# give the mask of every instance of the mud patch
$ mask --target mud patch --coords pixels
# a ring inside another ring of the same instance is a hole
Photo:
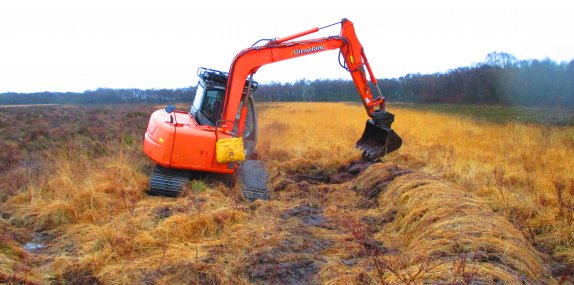
[[[287,284],[320,284],[312,281],[312,276],[318,272],[320,268],[316,261],[307,259],[303,260],[276,262],[273,259],[271,263],[262,263],[252,269],[253,270],[248,271],[252,280],[268,281],[272,283]]]
[[[167,206],[163,206],[158,208],[154,211],[154,217],[157,219],[165,219],[173,215],[174,211],[173,209]]]
[[[323,211],[320,209],[316,208],[306,205],[300,205],[292,209],[286,211],[281,214],[281,219],[287,219],[291,217],[295,217],[299,219],[307,226],[321,226],[326,222],[326,218],[322,215]]]
[[[387,212],[382,213],[375,216],[366,216],[362,218],[361,219],[361,223],[362,222],[369,226],[369,228],[379,228],[384,225],[391,222],[395,219],[397,214],[397,210],[393,209],[392,209]]]
[[[166,264],[160,268],[155,270],[147,271],[142,275],[141,283],[148,285],[161,283],[162,278],[173,279],[186,280],[188,284],[221,284],[221,281],[207,273],[206,272],[209,266],[207,260],[203,260],[198,262],[180,262],[172,264]]]
[[[273,189],[274,192],[280,192],[286,189],[288,186],[296,183],[294,180],[287,178],[280,180],[275,186]]]
[[[377,163],[362,172],[353,182],[350,188],[367,199],[372,199],[378,197],[381,192],[395,179],[400,176],[414,172],[413,170],[399,165],[389,164]]]
[[[255,253],[250,257],[250,261],[245,271],[252,281],[273,284],[318,284],[314,277],[325,261],[321,257],[324,250],[332,245],[331,241],[316,236],[306,230],[294,230],[289,236],[289,238],[284,239],[274,248]]]
[[[331,183],[331,174],[330,174],[325,171],[321,170],[319,170],[312,172],[303,174],[299,174],[295,175],[296,179],[296,180],[301,181],[303,180],[313,184],[322,184]]]
[[[63,273],[61,277],[63,280],[54,282],[54,284],[95,284],[93,285],[99,284],[103,284],[89,269],[81,268],[75,268],[70,270]]]
[[[574,266],[570,265],[565,262],[551,262],[550,265],[551,273],[553,277],[560,281],[559,284],[570,284],[565,282],[568,282],[566,281],[574,282]]]
[[[355,176],[361,173],[373,164],[374,164],[374,162],[369,160],[364,159],[360,159],[358,160],[352,161],[349,166],[345,169],[346,173],[348,173],[354,176]]]
[[[280,191],[286,188],[290,184],[298,183],[299,185],[304,182],[310,185],[333,184],[341,184],[350,181],[365,170],[371,166],[374,162],[364,159],[360,159],[351,162],[349,165],[339,167],[338,169],[315,169],[304,172],[293,172],[289,173],[288,177],[279,182],[275,188],[275,189]]]

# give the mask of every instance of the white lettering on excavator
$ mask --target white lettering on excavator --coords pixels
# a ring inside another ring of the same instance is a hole
[[[317,46],[315,46],[305,49],[297,49],[293,50],[293,55],[298,55],[313,52],[320,51],[325,49],[325,47],[321,45]]]

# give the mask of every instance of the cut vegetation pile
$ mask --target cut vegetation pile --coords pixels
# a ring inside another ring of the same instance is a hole
[[[307,105],[303,104],[266,105],[260,109],[261,133],[260,152],[269,170],[272,201],[250,203],[243,200],[238,189],[225,187],[223,183],[207,179],[194,180],[187,185],[183,195],[177,198],[151,197],[144,194],[151,164],[142,153],[140,143],[124,139],[144,129],[127,129],[94,146],[78,141],[71,141],[44,151],[35,161],[43,167],[34,172],[22,165],[16,167],[28,175],[20,190],[9,189],[11,194],[0,206],[0,282],[79,284],[269,284],[400,284],[404,283],[491,284],[551,284],[564,275],[554,273],[557,260],[553,253],[537,248],[543,233],[525,231],[507,216],[507,209],[496,208],[486,190],[478,191],[466,180],[458,184],[452,170],[432,171],[436,157],[429,155],[429,161],[415,160],[415,152],[425,147],[417,145],[414,133],[407,133],[408,142],[399,154],[390,156],[386,162],[372,164],[362,160],[353,145],[364,124],[363,111],[357,106],[342,104]],[[343,111],[352,118],[331,116]],[[278,120],[287,114],[298,120]],[[485,172],[485,181],[490,181],[492,174]],[[564,274],[569,263],[561,261]],[[495,184],[488,184],[487,189],[497,189]],[[295,136],[307,138],[292,141]]]
[[[470,280],[481,281],[490,284],[495,283],[518,284],[549,283],[549,271],[544,267],[542,255],[537,252],[514,226],[503,217],[495,213],[480,199],[442,180],[420,172],[388,163],[389,164],[374,164],[353,181],[352,189],[370,195],[375,192],[382,192],[375,198],[377,207],[369,211],[368,220],[380,228],[372,233],[373,237],[382,244],[391,247],[385,250],[393,254],[378,257],[391,281],[406,281],[418,272],[429,272],[423,279],[433,283],[439,280],[464,283]]]

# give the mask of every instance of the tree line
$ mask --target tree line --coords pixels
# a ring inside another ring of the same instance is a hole
[[[186,87],[188,88],[170,89],[148,89],[144,90],[138,89],[123,89],[101,88],[80,92],[47,92],[25,93],[6,93],[0,94],[0,105],[31,104],[106,104],[129,103],[162,103],[191,102],[195,94],[195,87]]]
[[[409,74],[400,78],[384,79],[379,80],[378,85],[383,95],[390,101],[426,103],[473,104],[537,106],[574,106],[574,60],[559,63],[549,59],[539,60],[518,60],[513,55],[502,52],[493,52],[488,54],[483,62],[467,67],[461,67],[441,73],[429,74]],[[24,94],[18,93],[0,93],[0,104],[91,104],[193,102],[196,86],[177,89],[115,89],[105,88],[77,93],[66,93],[44,92]],[[300,79],[293,83],[272,82],[260,85],[255,95],[258,101],[307,101],[311,102],[348,101],[359,101],[359,97],[352,81],[340,79],[324,79],[314,80]],[[377,94],[373,87],[373,94]]]
[[[502,52],[492,52],[487,55],[485,61],[469,67],[460,67],[443,73],[427,74],[411,74],[398,78],[377,80],[379,87],[383,95],[390,101],[422,103],[476,104],[499,105],[545,106],[574,106],[574,61],[558,63],[549,59],[539,60],[517,60],[513,55]],[[359,101],[358,96],[352,81],[348,80],[322,80],[313,81],[307,80],[300,80],[294,83],[272,83],[260,86],[258,93],[259,101]],[[377,94],[375,89],[372,94]]]

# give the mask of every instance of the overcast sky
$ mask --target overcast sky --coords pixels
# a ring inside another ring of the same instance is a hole
[[[521,59],[542,59],[548,57],[558,62],[574,59],[574,1],[490,1],[439,0],[429,1],[342,1],[338,0],[238,1],[225,0],[211,1],[138,1],[104,0],[94,1],[0,0],[0,92],[79,91],[101,87],[120,88],[177,88],[193,86],[197,83],[196,70],[200,66],[227,71],[235,54],[261,38],[283,37],[303,30],[336,22],[345,17],[352,21],[377,78],[401,77],[408,73],[433,73],[481,62],[490,51],[506,51]],[[254,78],[261,82],[277,81],[290,82],[303,78],[350,78],[338,64],[335,50],[261,67]],[[319,37],[339,34],[339,25],[306,37]]]

